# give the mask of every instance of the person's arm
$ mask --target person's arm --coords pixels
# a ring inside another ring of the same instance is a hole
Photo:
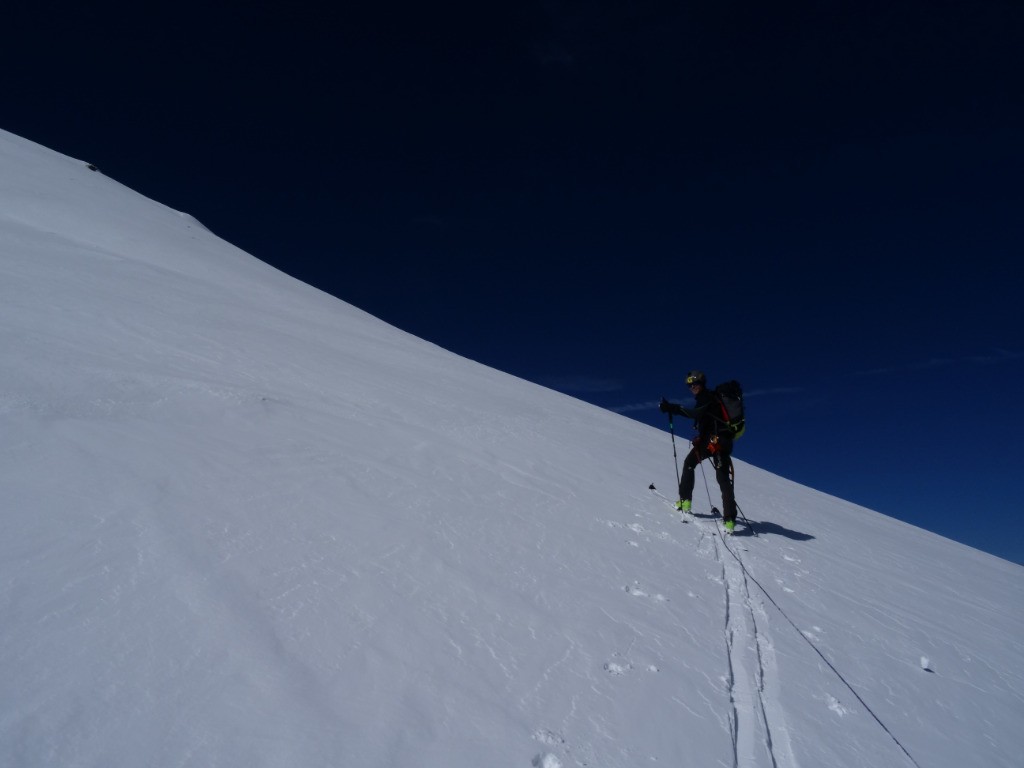
[[[698,418],[700,409],[693,410],[685,408],[682,406],[668,401],[662,398],[659,408],[663,413],[667,413],[671,415],[680,415],[685,417],[694,419]]]

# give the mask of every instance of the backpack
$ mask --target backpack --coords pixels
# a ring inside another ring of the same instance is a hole
[[[745,432],[745,418],[742,387],[739,382],[732,380],[720,384],[715,387],[714,393],[722,411],[722,417],[720,421],[727,425],[734,440],[738,438]]]

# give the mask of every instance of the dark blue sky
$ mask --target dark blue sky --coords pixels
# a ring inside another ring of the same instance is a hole
[[[0,57],[5,81],[0,127],[96,165],[105,173],[155,200],[192,214],[221,236],[284,271],[455,352],[663,428],[658,398],[685,400],[685,371],[702,367],[712,380],[738,378],[748,390],[749,427],[735,454],[759,467],[1024,563],[1024,505],[1016,474],[1024,459],[1024,328],[1018,260],[1023,250],[1024,4],[1012,1],[920,2],[571,2],[284,4],[255,1],[192,6],[45,4],[6,13]],[[674,472],[667,434],[665,463],[637,482],[671,484]],[[749,518],[758,519],[757,503],[744,501],[741,473],[737,495]]]

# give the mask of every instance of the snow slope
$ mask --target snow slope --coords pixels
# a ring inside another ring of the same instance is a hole
[[[0,506],[5,524],[0,543],[0,762],[4,766],[485,767],[766,766],[1019,766],[1024,748],[1024,569],[737,461],[737,496],[753,526],[726,540],[707,514],[719,493],[698,474],[697,519],[683,525],[649,484],[671,496],[675,478],[669,435],[450,354],[288,277],[222,241],[191,218],[142,197],[72,159],[0,131]]]

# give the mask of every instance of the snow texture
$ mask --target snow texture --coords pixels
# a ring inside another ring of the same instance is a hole
[[[649,485],[671,496],[675,478],[668,434],[450,354],[271,268],[216,237],[192,218],[143,197],[80,162],[0,131],[0,499],[6,529],[0,541],[0,764],[7,766],[401,768],[701,766],[837,768],[847,766],[1016,767],[1024,750],[1024,569],[737,461],[737,496],[751,524],[724,538],[709,509],[720,502],[713,477],[699,474],[694,518],[686,526]]]

